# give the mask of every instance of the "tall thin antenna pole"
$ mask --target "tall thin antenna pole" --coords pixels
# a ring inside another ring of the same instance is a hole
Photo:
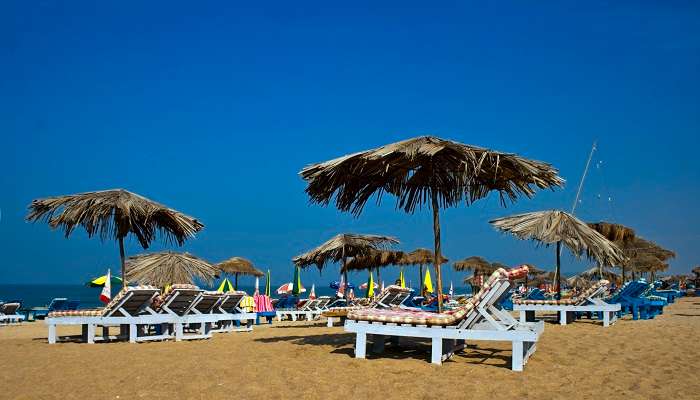
[[[577,206],[583,186],[593,155],[597,148],[597,141],[594,141],[587,161],[585,168],[578,187],[577,193],[572,206],[571,214],[573,215]]]

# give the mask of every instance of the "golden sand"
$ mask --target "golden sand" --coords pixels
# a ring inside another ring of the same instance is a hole
[[[74,343],[46,344],[46,326],[41,322],[0,327],[0,399],[135,399],[314,398],[325,399],[356,398],[449,399],[453,398],[526,399],[697,399],[700,394],[700,345],[700,297],[686,297],[667,307],[664,314],[647,321],[622,320],[608,329],[585,320],[564,327],[551,323],[547,324],[536,351],[522,373],[511,372],[509,345],[505,343],[482,342],[440,366],[430,365],[428,345],[416,344],[398,350],[387,347],[385,354],[362,360],[352,359],[354,336],[343,332],[342,327],[328,328],[318,323],[297,322],[258,326],[250,333],[215,334],[212,340],[184,342],[78,344]],[[63,328],[59,334],[79,332]]]

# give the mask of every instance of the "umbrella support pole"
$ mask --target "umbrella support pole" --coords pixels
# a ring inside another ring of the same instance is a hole
[[[437,282],[438,306],[438,313],[441,313],[443,309],[442,286],[441,265],[440,266],[441,254],[441,237],[439,217],[439,208],[437,194],[436,190],[432,190],[432,203],[433,219],[434,241],[434,264]]]
[[[124,248],[123,237],[120,236],[118,240],[119,240],[120,257],[121,269],[122,284],[125,289],[127,285],[126,277],[125,274],[126,274],[125,269],[125,253]]]

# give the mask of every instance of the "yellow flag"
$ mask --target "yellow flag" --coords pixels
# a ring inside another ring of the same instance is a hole
[[[426,273],[423,285],[427,292],[433,293],[434,291],[430,274],[429,269],[426,269]]]
[[[400,273],[400,287],[402,288],[406,288],[405,278],[404,277],[403,268],[401,268]]]

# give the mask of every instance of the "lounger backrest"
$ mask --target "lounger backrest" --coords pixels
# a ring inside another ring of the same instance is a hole
[[[1,306],[0,307],[0,314],[9,315],[13,315],[17,313],[21,306],[21,304],[17,302],[12,302],[10,303],[5,303]]]
[[[307,299],[299,309],[299,311],[309,311],[314,309],[315,304],[317,304],[318,300],[314,299]]]
[[[171,312],[178,316],[183,316],[187,314],[194,305],[203,291],[196,286],[184,284],[179,284],[171,286],[172,290],[166,295],[160,310],[162,312]]]
[[[239,305],[244,297],[247,296],[247,293],[243,291],[234,291],[226,293],[226,297],[222,301],[218,308],[222,310],[227,313],[236,313],[240,312]]]
[[[68,300],[64,305],[64,309],[67,310],[77,310],[80,304],[80,301],[78,300]]]
[[[138,315],[147,307],[151,305],[152,301],[159,292],[158,288],[151,286],[135,286],[122,289],[107,305],[103,310],[102,316],[125,316],[125,314],[132,316]]]
[[[196,303],[193,308],[197,310],[200,313],[204,314],[211,313],[219,303],[223,300],[224,296],[222,293],[216,292],[210,292],[204,291],[201,295]]]
[[[478,312],[479,307],[487,311],[489,307],[498,305],[508,294],[511,287],[511,280],[525,276],[528,272],[528,267],[524,266],[507,270],[500,268],[493,272],[478,292],[468,300],[464,307],[468,310],[459,326],[460,329],[469,329],[483,319],[483,315]]]
[[[68,302],[67,298],[55,298],[49,303],[48,308],[48,312],[65,310],[67,308],[64,308],[66,303]]]
[[[577,296],[574,302],[575,305],[581,305],[588,302],[592,298],[599,297],[606,292],[610,281],[604,280],[600,280],[594,284],[589,288]]]
[[[402,288],[397,285],[391,285],[387,287],[373,303],[370,307],[381,308],[387,308],[398,307],[402,304],[412,295],[413,291],[408,288]]]
[[[327,296],[322,296],[317,299],[317,302],[314,307],[318,310],[323,310],[327,308],[331,301],[331,298]]]

